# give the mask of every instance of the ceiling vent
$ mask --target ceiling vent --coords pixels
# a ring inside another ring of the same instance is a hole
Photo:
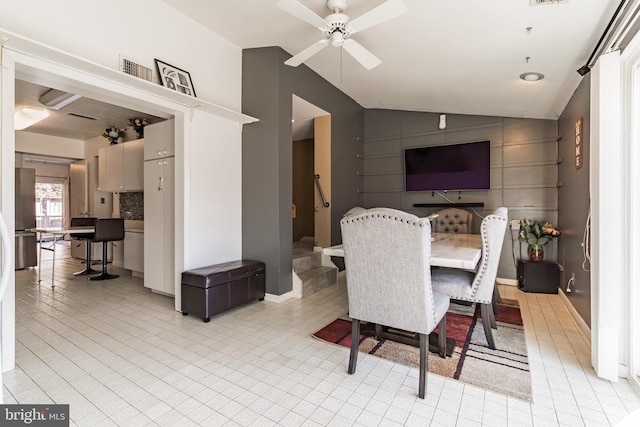
[[[131,59],[121,55],[120,58],[120,66],[121,70],[125,73],[133,76],[139,78],[152,82],[153,80],[153,71],[152,69],[138,63]]]
[[[90,120],[98,120],[97,118],[90,116],[80,114],[72,112],[69,112],[68,115],[71,116],[78,118]]]
[[[561,4],[566,4],[570,1],[568,0],[530,0],[530,6],[546,5]]]
[[[41,96],[38,101],[42,104],[54,110],[58,110],[64,107],[81,98],[81,96],[62,91],[55,89],[50,89]]]

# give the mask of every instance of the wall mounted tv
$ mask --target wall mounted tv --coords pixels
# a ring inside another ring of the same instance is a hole
[[[405,171],[405,191],[473,190],[490,189],[490,141],[481,141],[479,142],[405,149],[404,155]]]

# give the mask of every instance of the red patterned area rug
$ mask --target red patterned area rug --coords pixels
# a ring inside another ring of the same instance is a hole
[[[527,401],[531,401],[531,382],[525,337],[519,306],[516,300],[503,299],[502,303],[498,305],[498,312],[496,316],[497,330],[493,329],[496,351],[488,348],[483,330],[479,307],[459,305],[452,303],[447,314],[447,338],[455,340],[455,346],[451,355],[443,359],[436,354],[430,354],[428,362],[428,372],[451,378],[495,392]],[[374,338],[361,335],[359,350],[395,362],[419,368],[419,348],[387,339],[379,341]],[[351,321],[347,315],[334,321],[312,335],[320,340],[350,348],[351,336]]]

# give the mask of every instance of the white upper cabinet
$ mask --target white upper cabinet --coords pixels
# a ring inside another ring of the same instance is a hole
[[[143,138],[138,140],[108,146],[99,150],[99,191],[106,191],[117,192],[124,191],[143,191],[144,185],[143,162],[144,142]]]
[[[123,144],[123,163],[124,167],[123,176],[123,180],[124,190],[129,191],[142,191],[144,187],[143,156],[145,140],[143,139],[128,142]]]
[[[175,150],[174,138],[175,130],[175,123],[173,119],[145,126],[144,131],[145,136],[144,155],[144,160],[150,160],[175,156]]]

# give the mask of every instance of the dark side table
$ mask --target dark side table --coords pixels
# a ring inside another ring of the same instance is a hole
[[[525,292],[538,293],[557,294],[560,280],[559,268],[557,263],[546,261],[537,262],[525,261],[519,260],[517,266],[518,288]]]

